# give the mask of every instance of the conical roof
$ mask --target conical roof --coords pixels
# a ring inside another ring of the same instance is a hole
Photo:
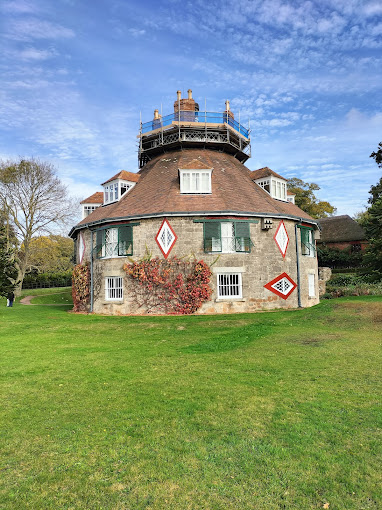
[[[80,228],[88,224],[96,224],[124,219],[136,219],[148,217],[178,215],[210,215],[223,214],[247,216],[265,215],[276,217],[293,217],[316,223],[316,221],[294,204],[274,199],[265,191],[253,181],[252,172],[235,158],[229,154],[206,149],[185,149],[166,153],[156,157],[145,165],[139,172],[140,177],[136,185],[117,202],[112,204],[100,207],[79,223],[73,230]],[[204,169],[212,169],[212,194],[180,194],[179,169]]]

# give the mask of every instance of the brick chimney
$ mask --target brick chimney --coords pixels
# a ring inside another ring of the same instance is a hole
[[[181,99],[181,92],[179,89],[177,92],[177,99],[174,103],[174,111],[176,114],[179,110],[183,111],[187,111],[198,112],[199,110],[199,104],[195,102],[195,101],[192,97],[192,90],[188,88],[188,95],[187,99]]]

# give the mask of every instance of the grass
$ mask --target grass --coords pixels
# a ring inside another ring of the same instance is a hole
[[[0,509],[111,509],[116,510],[167,509],[292,509],[305,510],[323,508],[328,502],[331,510],[381,509],[381,382],[382,296],[367,296],[325,301],[311,309],[225,316],[157,317],[110,317],[67,314],[67,306],[16,306],[6,309],[4,300],[0,300],[0,360],[2,405],[0,409],[1,446]]]
[[[71,287],[63,287],[65,288],[45,289],[23,290],[23,296],[36,296],[31,300],[31,304],[67,304],[72,306],[73,300],[72,302]]]

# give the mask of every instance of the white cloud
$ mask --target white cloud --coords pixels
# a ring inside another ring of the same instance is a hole
[[[15,0],[13,1],[5,1],[1,4],[0,9],[5,12],[16,14],[33,13],[37,11],[36,6],[27,1],[23,0]]]
[[[379,1],[377,2],[372,2],[365,5],[364,5],[362,10],[365,15],[369,17],[379,15],[377,14],[382,14],[382,5]]]
[[[127,31],[134,37],[138,37],[142,36],[146,34],[146,30],[144,29],[131,28]]]
[[[57,56],[57,52],[53,49],[51,49],[43,50],[31,47],[28,47],[20,52],[19,57],[23,60],[45,60],[55,56]]]
[[[5,36],[12,40],[25,41],[51,39],[61,39],[72,38],[76,35],[73,30],[62,26],[58,24],[36,18],[31,18],[27,19],[15,19],[11,20],[10,25]]]

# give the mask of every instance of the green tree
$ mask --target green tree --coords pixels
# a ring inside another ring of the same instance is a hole
[[[380,142],[378,146],[378,147],[377,151],[372,152],[370,156],[370,157],[374,158],[377,164],[381,169],[382,167],[382,142]]]
[[[14,290],[17,284],[17,279],[18,271],[16,267],[16,263],[13,249],[9,247],[6,230],[5,226],[0,226],[0,296],[7,297],[8,293]]]
[[[16,161],[0,162],[0,206],[13,226],[18,237],[20,247],[19,260],[19,279],[21,288],[27,266],[30,253],[30,244],[33,237],[37,234],[52,233],[51,229],[59,225],[67,227],[67,221],[73,222],[74,210],[72,202],[68,197],[66,188],[55,174],[55,169],[51,164],[34,159],[27,160],[20,159]]]
[[[59,235],[51,235],[49,236],[41,236],[32,238],[30,245],[27,271],[35,270],[39,273],[63,272],[73,268],[73,239]]]
[[[363,225],[369,243],[364,258],[365,263],[370,270],[373,278],[377,280],[382,280],[382,176],[378,183],[370,189],[370,196],[368,200],[370,206],[367,211],[367,218]]]
[[[326,201],[319,201],[313,192],[320,190],[320,187],[314,183],[307,183],[297,178],[288,179],[287,187],[289,191],[295,194],[295,204],[314,218],[322,218],[330,216],[336,212],[336,208]]]

